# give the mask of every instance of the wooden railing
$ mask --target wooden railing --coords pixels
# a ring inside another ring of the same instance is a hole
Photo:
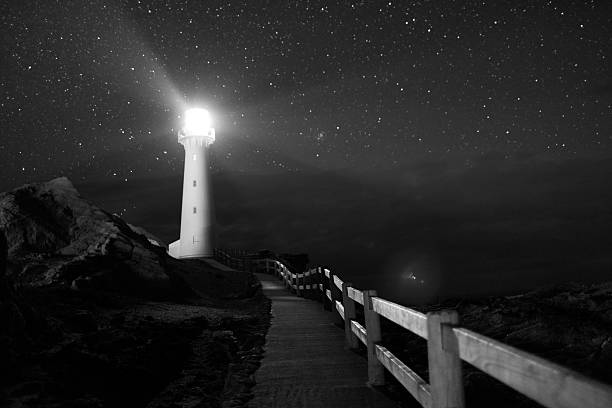
[[[215,248],[213,251],[214,258],[218,261],[232,268],[240,270],[246,270],[247,268],[248,262],[246,258],[247,252],[242,250],[219,249]]]
[[[335,310],[343,320],[347,347],[355,349],[361,341],[367,348],[369,385],[384,385],[384,369],[391,373],[422,406],[428,408],[461,408],[465,406],[461,360],[465,361],[524,395],[549,408],[612,408],[612,387],[586,377],[574,371],[459,326],[459,316],[455,310],[436,311],[425,314],[379,297],[375,290],[358,290],[328,269],[320,267],[313,268],[301,273],[294,273],[279,260],[269,258],[261,259],[243,259],[239,261],[234,259],[232,263],[254,272],[272,273],[284,281],[286,287],[299,296],[311,297],[322,300],[327,310]],[[429,384],[381,344],[380,315],[419,336],[427,341],[429,373]],[[356,304],[364,307],[365,327],[356,320]],[[226,254],[220,260],[234,258]]]

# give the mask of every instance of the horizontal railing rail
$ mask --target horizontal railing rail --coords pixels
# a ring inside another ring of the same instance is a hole
[[[317,267],[296,274],[280,261],[272,258],[242,259],[217,250],[216,256],[219,261],[230,266],[274,274],[283,281],[286,287],[298,295],[316,298],[323,302],[326,309],[336,311],[344,323],[347,346],[354,349],[361,343],[367,347],[368,367],[368,377],[370,385],[383,385],[385,369],[395,377],[422,406],[428,408],[461,408],[465,406],[461,361],[468,363],[524,395],[548,408],[612,408],[612,387],[584,376],[574,371],[460,326],[458,313],[452,309],[430,312],[426,314],[381,298],[372,290],[358,290],[327,268]],[[423,379],[381,344],[380,315],[427,341],[429,382]],[[364,307],[365,327],[357,321],[355,312],[357,304]]]

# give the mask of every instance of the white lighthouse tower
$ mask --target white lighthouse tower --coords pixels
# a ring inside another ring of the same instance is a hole
[[[210,182],[208,172],[208,151],[207,147],[215,141],[215,131],[212,127],[209,113],[206,109],[194,108],[186,111],[184,119],[184,125],[178,134],[178,142],[184,146],[185,152],[180,239],[169,245],[169,254],[176,258],[200,258],[213,256],[212,229],[212,201],[210,193]]]

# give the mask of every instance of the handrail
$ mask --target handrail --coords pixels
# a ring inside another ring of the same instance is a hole
[[[344,321],[345,317],[345,314],[343,305],[338,301],[335,301],[335,305],[336,309]]]
[[[416,373],[407,366],[388,350],[384,347],[380,345],[376,345],[376,354],[378,359],[410,393],[423,407],[429,408],[431,405],[431,393],[429,384]]]
[[[425,339],[427,339],[427,318],[425,314],[419,312],[404,306],[402,306],[378,297],[374,297],[372,300],[372,304],[374,311],[406,329],[407,329]]]
[[[609,390],[605,390],[605,385],[597,382],[571,370],[536,356],[464,328],[455,328],[453,331],[458,341],[459,353],[462,359],[507,385],[545,406],[553,408],[572,407],[612,407],[612,397]]]
[[[367,344],[367,333],[364,327],[356,321],[352,319],[351,324],[351,329],[352,331],[356,336],[363,344]]]
[[[374,291],[361,291],[342,281],[340,277],[328,269],[319,267],[310,269],[301,273],[293,273],[281,262],[273,258],[249,260],[253,266],[260,267],[263,263],[265,271],[276,273],[286,286],[301,296],[306,292],[320,294],[319,298],[346,320],[345,327],[349,347],[357,347],[348,340],[353,336],[368,347],[368,371],[371,385],[380,385],[384,378],[376,374],[380,366],[389,371],[423,407],[430,408],[452,406],[464,408],[462,377],[460,360],[463,360],[526,396],[549,408],[612,408],[612,387],[584,376],[574,371],[459,326],[458,314],[454,311],[438,311],[425,314],[379,297]],[[428,344],[429,384],[377,341],[381,338],[378,316],[382,316],[426,340]],[[356,321],[354,304],[363,305],[366,316],[366,328]],[[219,251],[219,260],[229,265],[244,265],[244,262]],[[331,290],[334,285],[340,290],[340,298]]]
[[[336,275],[333,275],[333,279],[334,283],[339,290],[342,290],[343,281]]]
[[[348,290],[348,294],[349,298],[353,300],[363,306],[364,301],[363,298],[363,292],[360,291],[352,287],[350,287],[346,290]]]

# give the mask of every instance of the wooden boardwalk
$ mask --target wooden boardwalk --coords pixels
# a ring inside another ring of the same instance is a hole
[[[345,348],[344,331],[334,325],[333,314],[323,310],[321,304],[314,301],[298,297],[290,293],[275,276],[264,274],[257,274],[263,286],[264,293],[272,302],[272,322],[266,338],[264,358],[260,367],[255,376],[254,397],[248,405],[252,408],[287,407],[309,407],[344,408],[357,406],[362,407],[393,407],[397,405],[379,392],[367,386],[367,363],[366,359]]]

